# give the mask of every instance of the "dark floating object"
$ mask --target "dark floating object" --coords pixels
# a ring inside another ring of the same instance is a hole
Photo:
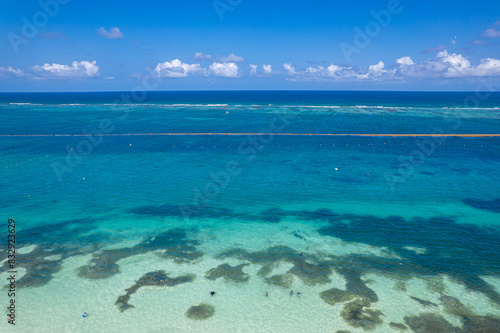
[[[207,319],[211,317],[215,314],[215,307],[212,305],[204,303],[202,303],[196,306],[192,306],[187,310],[186,315],[189,318],[195,320],[203,320]]]
[[[131,287],[126,290],[126,294],[119,297],[115,303],[122,312],[130,308],[133,308],[134,306],[128,303],[132,294],[136,293],[139,288],[146,286],[156,286],[160,287],[165,286],[174,286],[178,284],[184,283],[191,282],[195,279],[195,275],[190,275],[180,276],[175,278],[171,278],[164,271],[160,270],[160,271],[151,272],[147,273],[142,277]]]
[[[424,300],[421,299],[416,297],[410,296],[410,298],[425,306],[432,306],[437,307],[438,305],[432,302]]]

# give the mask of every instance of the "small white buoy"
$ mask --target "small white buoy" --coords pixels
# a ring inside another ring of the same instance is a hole
[[[338,171],[338,168],[335,168],[336,171]]]

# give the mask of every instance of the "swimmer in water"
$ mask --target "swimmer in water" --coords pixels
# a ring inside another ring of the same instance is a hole
[[[214,296],[216,292],[212,290],[210,293],[212,297],[213,296]]]
[[[309,246],[307,246],[307,249],[309,249]]]
[[[294,291],[292,289],[290,292],[290,295],[293,295],[294,293]]]
[[[301,256],[305,255],[303,254],[305,253],[301,252]]]
[[[297,249],[294,249],[295,252],[298,252]]]
[[[301,292],[298,292],[297,295],[299,298],[301,296]]]
[[[267,293],[266,291],[265,296],[268,296],[268,292]]]
[[[82,317],[86,318],[84,317],[87,317],[87,312],[84,312],[82,316]]]

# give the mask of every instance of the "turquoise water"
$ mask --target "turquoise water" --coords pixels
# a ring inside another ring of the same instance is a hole
[[[0,216],[16,219],[18,255],[16,331],[25,332],[206,331],[255,332],[396,331],[399,324],[414,332],[500,331],[500,170],[500,140],[494,137],[476,138],[333,137],[317,136],[102,136],[98,134],[179,133],[410,133],[500,133],[500,93],[480,99],[473,93],[280,92],[186,92],[182,93],[149,93],[146,100],[135,103],[121,100],[118,93],[54,94],[0,94],[0,135],[46,135],[50,136],[0,136],[1,201]],[[1,304],[8,304],[7,290],[0,294]],[[5,279],[7,265],[4,261],[0,278]],[[91,133],[93,137],[59,135]],[[4,320],[0,327],[12,329]]]

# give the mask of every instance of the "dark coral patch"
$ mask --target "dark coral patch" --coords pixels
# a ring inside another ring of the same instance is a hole
[[[183,283],[191,282],[195,279],[195,275],[189,275],[181,276],[174,278],[170,278],[166,272],[162,271],[156,271],[147,273],[138,280],[137,280],[135,284],[129,288],[125,290],[126,294],[119,297],[115,303],[122,312],[130,308],[135,307],[128,303],[132,294],[136,293],[139,288],[146,286],[156,286],[160,287],[167,286],[174,286]]]
[[[26,269],[26,274],[16,281],[16,286],[20,288],[27,287],[39,287],[45,285],[51,281],[54,274],[60,271],[62,267],[62,262],[67,258],[77,255],[86,254],[96,250],[98,245],[95,243],[106,237],[101,234],[93,234],[92,236],[84,235],[94,229],[96,220],[92,219],[81,219],[77,220],[70,220],[57,223],[39,226],[30,229],[20,230],[17,234],[18,246],[36,245],[35,249],[28,253],[16,253],[16,266]],[[0,270],[8,270],[8,261],[0,266]],[[54,254],[60,257],[51,261],[45,258]]]
[[[408,221],[398,216],[383,218],[372,216],[352,215],[345,215],[341,218],[331,213],[326,214],[322,211],[312,215],[320,221],[328,220],[329,224],[319,229],[319,234],[336,237],[349,242],[363,243],[375,246],[387,247],[406,260],[393,260],[381,258],[371,259],[371,263],[379,262],[378,268],[368,263],[370,267],[360,268],[363,272],[377,270],[381,273],[403,278],[408,275],[426,277],[446,274],[464,285],[471,290],[484,293],[495,302],[500,303],[500,294],[479,276],[486,275],[500,276],[500,257],[496,254],[496,249],[500,243],[500,232],[496,229],[467,224],[459,224],[454,219],[447,217],[437,217],[426,219],[416,217]],[[406,250],[407,246],[427,248],[427,252],[419,254]]]
[[[263,211],[260,215],[263,221],[274,223],[276,223],[280,222],[282,217],[287,214],[281,209],[279,208],[270,208],[270,209]]]
[[[393,322],[389,323],[389,325],[390,327],[396,330],[402,331],[407,331],[408,329],[409,328],[405,325],[401,323],[396,323]]]
[[[463,332],[466,333],[496,333],[500,332],[500,318],[491,316],[481,316],[475,315],[463,319],[464,324],[463,325]]]
[[[380,310],[374,310],[369,308],[370,304],[369,300],[363,299],[361,300],[356,300],[349,303],[345,304],[343,310],[341,311],[341,315],[346,322],[348,324],[353,327],[358,328],[360,327],[366,330],[371,330],[375,328],[379,325],[383,323],[382,319],[380,317],[384,315]]]
[[[219,278],[223,278],[224,280],[238,283],[247,282],[249,279],[249,275],[243,272],[243,267],[248,266],[248,264],[242,264],[234,267],[227,264],[223,264],[213,268],[206,272],[205,277],[210,280],[215,280]]]
[[[286,273],[285,274],[277,275],[265,278],[265,282],[270,285],[273,285],[288,289],[291,287],[293,280],[292,274]]]
[[[466,204],[477,209],[479,209],[493,212],[500,213],[500,197],[499,199],[487,200],[483,200],[471,198],[467,198],[462,201]]]
[[[90,279],[104,279],[119,273],[119,266],[117,262],[122,259],[151,251],[162,251],[158,256],[168,259],[172,259],[179,264],[192,262],[202,257],[203,253],[197,250],[196,247],[200,243],[196,240],[189,239],[185,230],[181,229],[173,229],[150,238],[146,238],[140,243],[133,247],[113,250],[103,250],[93,256],[89,264],[78,268],[78,276]]]
[[[467,333],[494,332],[500,332],[500,318],[491,316],[482,316],[474,314],[474,312],[466,307],[456,298],[446,295],[442,295],[440,298],[441,303],[447,313],[460,318],[463,324],[462,332]]]
[[[418,333],[433,333],[437,332],[444,333],[458,333],[462,330],[452,325],[443,317],[439,315],[432,313],[424,313],[417,316],[408,316],[404,318],[405,322],[410,328],[413,332]]]
[[[336,288],[331,288],[333,289],[326,290],[320,293],[320,297],[327,303],[331,305],[335,305],[338,303],[344,303],[352,300],[358,297],[359,296],[355,294],[345,290],[341,290]]]
[[[461,318],[465,318],[470,317],[474,315],[472,311],[465,307],[465,305],[460,302],[457,298],[445,295],[442,295],[440,298],[441,305],[443,306],[446,312],[454,316],[456,316]]]
[[[215,314],[215,307],[212,305],[204,303],[202,303],[197,306],[192,306],[187,310],[186,315],[189,318],[195,320],[203,320],[207,319],[211,317]]]
[[[269,266],[273,266],[281,262],[293,263],[293,267],[287,272],[299,278],[306,284],[309,285],[323,284],[331,282],[329,277],[332,273],[332,263],[328,261],[321,261],[312,256],[304,256],[299,254],[289,247],[285,246],[274,246],[262,251],[248,252],[242,249],[233,249],[227,250],[216,256],[221,259],[231,257],[251,262],[252,264],[263,265],[266,271],[270,272]]]

